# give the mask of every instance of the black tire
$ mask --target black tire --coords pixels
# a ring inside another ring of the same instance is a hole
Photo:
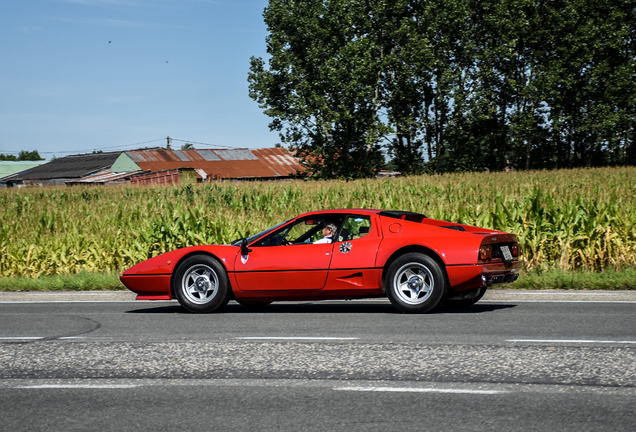
[[[438,262],[429,256],[421,253],[407,253],[394,261],[389,268],[385,280],[385,291],[393,306],[404,313],[424,313],[432,310],[439,305],[445,296],[447,284],[444,271]]]
[[[230,295],[229,281],[225,269],[218,261],[207,255],[194,255],[185,259],[177,268],[172,280],[174,293],[181,306],[190,312],[199,313],[207,313],[215,311],[225,306],[229,300]]]
[[[476,303],[483,297],[487,290],[487,287],[481,287],[474,290],[468,290],[471,292],[464,294],[467,296],[461,299],[461,291],[459,298],[448,298],[444,301],[444,305],[451,308],[463,308],[468,307]]]
[[[250,308],[262,308],[267,306],[273,302],[261,301],[252,301],[246,300],[236,299],[236,302],[245,307]]]

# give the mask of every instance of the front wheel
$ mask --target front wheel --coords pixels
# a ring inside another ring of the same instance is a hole
[[[215,311],[226,305],[229,299],[229,283],[225,269],[218,261],[207,255],[193,255],[184,260],[177,268],[172,281],[175,294],[182,307],[191,312],[198,313],[206,313]]]
[[[440,304],[446,292],[446,280],[444,272],[438,262],[429,256],[421,253],[408,253],[395,260],[389,267],[385,281],[385,291],[392,304],[399,310],[406,313],[424,313],[430,311]]]

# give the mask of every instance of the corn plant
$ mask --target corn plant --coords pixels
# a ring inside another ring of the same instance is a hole
[[[636,265],[636,167],[612,168],[504,173],[470,173],[354,181],[224,182],[167,186],[72,187],[0,189],[0,275],[37,277],[41,275],[72,274],[80,272],[118,272],[145,259],[176,248],[199,244],[224,244],[250,235],[302,212],[332,208],[375,208],[407,210],[423,213],[430,217],[516,233],[524,251],[526,269],[552,268],[602,270],[609,266],[616,267]]]

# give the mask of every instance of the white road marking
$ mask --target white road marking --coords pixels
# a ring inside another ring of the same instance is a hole
[[[481,299],[477,304],[488,303],[587,303],[591,304],[606,303],[617,303],[632,304],[636,303],[636,301],[628,300],[520,300],[512,300],[508,299],[502,300],[489,299],[485,300]]]
[[[465,394],[497,394],[508,393],[508,391],[500,390],[461,389],[441,388],[423,388],[401,387],[336,387],[332,390],[341,391],[375,392],[397,392],[420,393],[442,393]]]
[[[83,339],[98,340],[106,340],[111,339],[113,338],[105,337],[97,337],[77,336],[66,336],[64,337],[59,337],[56,339],[63,340],[69,340],[80,339],[85,340]]]
[[[152,302],[157,303],[162,302],[174,302],[171,300],[107,300],[48,300],[41,300],[27,301],[21,300],[19,301],[0,301],[0,304],[38,304],[61,303],[127,303]]]
[[[76,336],[63,336],[65,337],[50,336],[49,338],[53,339],[62,340],[68,340],[79,339],[86,340],[84,339],[97,340],[108,340],[113,339],[108,337],[98,337]],[[48,337],[40,336],[34,336],[24,337],[17,336],[13,337],[0,337],[0,341],[7,340],[7,341],[14,340],[40,340],[45,339]]]
[[[636,344],[636,341],[626,340],[602,340],[580,339],[510,339],[505,342],[521,342],[544,343],[590,343],[613,344]]]
[[[43,292],[31,292],[23,294],[26,296],[67,296],[97,296],[101,295],[105,296],[114,295],[125,295],[130,297],[134,297],[134,294],[122,290],[117,293],[109,292],[87,291],[73,291],[53,292],[49,291]]]
[[[304,337],[300,336],[288,337],[279,336],[281,337],[271,336],[254,336],[250,337],[237,337],[233,339],[248,340],[356,340],[360,338],[354,337]]]
[[[38,384],[34,385],[19,385],[12,388],[25,389],[110,389],[131,388],[138,387],[138,385],[132,384]]]
[[[539,296],[543,295],[550,296],[548,295],[581,296],[619,296],[624,294],[621,292],[583,292],[579,291],[557,292],[553,291],[549,292],[539,292],[535,291],[531,292],[516,291],[510,295],[535,295]]]

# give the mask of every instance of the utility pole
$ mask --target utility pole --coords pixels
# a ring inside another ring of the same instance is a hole
[[[170,150],[171,148],[170,143],[171,139],[168,135],[167,138],[167,149]]]

